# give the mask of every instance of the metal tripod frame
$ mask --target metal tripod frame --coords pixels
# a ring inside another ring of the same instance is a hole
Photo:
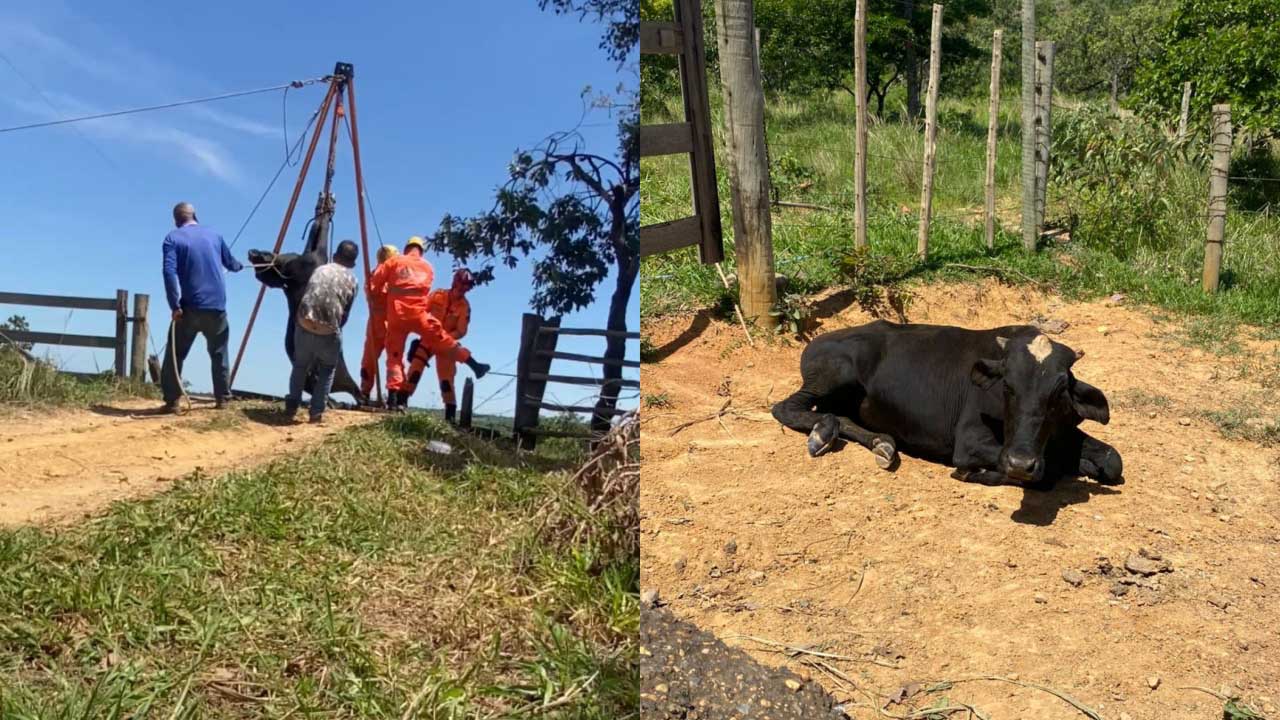
[[[343,95],[347,96],[349,109],[349,133],[352,149],[365,283],[366,288],[371,272],[365,210],[365,198],[359,140],[353,66],[349,63],[337,62],[332,75],[327,78],[329,86],[317,115],[316,128],[300,167],[299,173],[273,249],[273,254],[280,253],[301,192],[327,119],[332,112],[326,172],[318,206],[327,205],[331,216],[333,206],[331,196],[339,123],[343,115]],[[232,389],[267,288],[261,285],[231,371],[228,387]],[[378,404],[383,401],[379,372],[375,366],[375,384]]]

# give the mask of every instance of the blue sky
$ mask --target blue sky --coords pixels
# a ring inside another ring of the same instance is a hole
[[[467,215],[486,210],[516,148],[528,148],[550,133],[580,124],[590,149],[611,155],[616,145],[613,119],[598,109],[583,117],[583,87],[607,91],[636,77],[618,71],[599,48],[600,26],[538,10],[536,0],[449,2],[307,3],[221,2],[183,5],[7,0],[0,8],[0,48],[22,75],[0,60],[0,127],[282,84],[328,74],[337,60],[354,63],[364,175],[384,241],[399,246],[411,235],[433,232],[443,214]],[[151,294],[154,353],[162,350],[168,325],[159,254],[174,202],[193,201],[202,223],[232,238],[284,157],[281,93],[270,93],[206,104],[0,135],[0,290],[110,298],[118,288]],[[525,265],[472,292],[473,320],[465,345],[494,368],[513,372],[522,313],[528,311],[532,277]],[[283,395],[289,370],[283,347],[286,306],[279,290],[267,294],[236,383],[236,388]],[[237,256],[273,245],[298,170],[287,168],[233,250]],[[108,313],[0,306],[0,319],[24,313],[35,330],[110,335],[114,324]],[[335,239],[359,238],[349,147],[340,143],[336,188]],[[259,286],[248,270],[227,276],[233,358]],[[305,185],[283,249],[300,250],[302,228],[313,209],[324,169],[321,150]],[[322,99],[325,86],[318,84],[287,94],[287,126],[291,144]],[[56,347],[38,347],[68,370],[91,371],[111,367],[110,351]],[[563,319],[564,326],[604,327],[612,276],[600,288],[597,304]],[[366,314],[359,302],[346,332],[345,354],[353,375],[357,372]],[[207,355],[198,339],[183,376],[202,392],[210,387]],[[600,338],[564,338],[561,349],[594,354],[604,351]],[[476,412],[511,413],[512,385]],[[552,386],[548,392],[566,403],[582,400],[591,388]],[[508,378],[490,377],[477,383],[477,403],[503,388]],[[414,404],[439,406],[435,382],[423,382]],[[431,256],[440,284],[451,276],[449,258]],[[628,309],[633,331],[639,323],[638,286]],[[555,371],[581,375],[589,368],[567,363]],[[371,222],[370,249],[379,244]]]

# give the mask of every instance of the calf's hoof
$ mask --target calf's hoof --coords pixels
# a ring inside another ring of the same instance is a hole
[[[839,430],[838,422],[833,415],[824,415],[814,426],[808,438],[807,446],[811,457],[816,457],[830,450],[833,446],[838,436]]]
[[[897,460],[897,454],[895,445],[891,439],[878,437],[873,442],[872,453],[879,468],[886,470],[891,469]]]

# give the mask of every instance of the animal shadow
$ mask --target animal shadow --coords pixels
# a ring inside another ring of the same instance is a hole
[[[1088,502],[1093,495],[1114,495],[1120,492],[1116,487],[1102,485],[1089,479],[1074,477],[1062,477],[1050,487],[1037,488],[1025,487],[1020,507],[1011,514],[1011,519],[1017,523],[1039,526],[1050,526],[1056,519],[1061,509],[1070,505]]]

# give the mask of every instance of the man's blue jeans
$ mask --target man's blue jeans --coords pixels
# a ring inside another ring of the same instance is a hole
[[[293,329],[294,349],[293,365],[289,385],[289,394],[286,401],[286,411],[294,413],[301,404],[301,398],[307,375],[315,369],[316,375],[310,402],[310,416],[314,418],[322,415],[342,351],[340,334],[322,335],[313,333],[296,324]]]
[[[229,339],[229,327],[225,310],[183,309],[182,318],[176,321],[165,349],[161,381],[163,396],[166,403],[174,404],[183,393],[177,377],[197,335],[204,335],[210,359],[213,389],[216,399],[229,397],[227,360]],[[174,368],[175,352],[177,364]]]

